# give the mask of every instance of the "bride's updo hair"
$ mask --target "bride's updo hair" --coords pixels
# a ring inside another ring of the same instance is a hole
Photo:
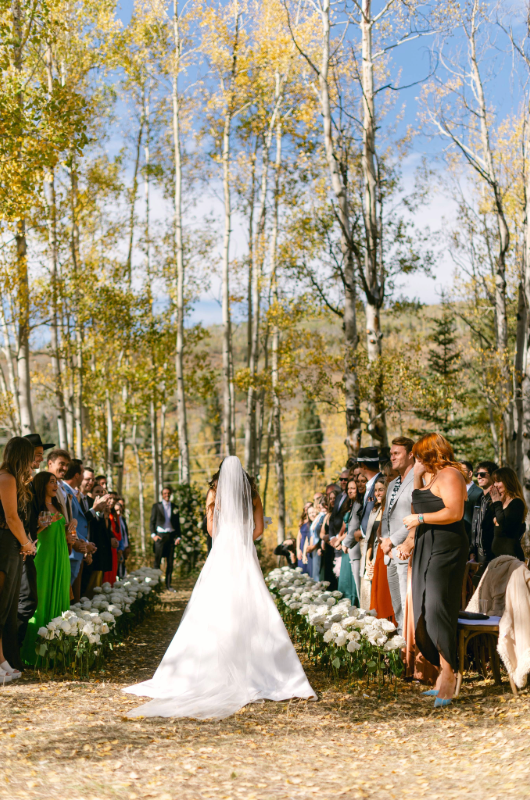
[[[215,501],[215,496],[222,466],[224,459],[220,464],[218,471],[214,474],[209,482],[209,486],[210,490],[214,493],[214,503]],[[244,469],[243,471],[249,483],[251,491],[251,496],[253,500],[259,496],[259,493],[254,478],[247,473]]]

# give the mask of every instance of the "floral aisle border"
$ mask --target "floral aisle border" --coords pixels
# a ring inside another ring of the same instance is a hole
[[[353,678],[375,677],[378,681],[400,677],[404,667],[400,652],[405,645],[405,639],[397,634],[395,625],[387,619],[377,619],[375,611],[366,611],[351,605],[349,600],[338,591],[328,592],[329,581],[316,582],[298,568],[283,567],[275,569],[267,575],[266,580],[269,589],[277,601],[277,605],[291,637],[296,639],[314,662],[327,666],[338,674],[342,667]]]
[[[106,583],[94,590],[94,599],[83,597],[81,601],[39,629],[36,644],[37,661],[36,668],[51,669],[60,673],[71,672],[82,677],[87,677],[91,669],[100,669],[109,651],[155,606],[158,595],[163,587],[161,570],[144,567],[135,571],[113,585]]]
[[[197,566],[200,561],[206,554],[206,536],[202,529],[205,490],[195,485],[185,484],[177,484],[173,491],[173,499],[179,511],[181,534],[180,543],[175,547],[174,566],[181,578],[189,576]]]

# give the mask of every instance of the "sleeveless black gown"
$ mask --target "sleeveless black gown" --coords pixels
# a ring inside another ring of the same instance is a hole
[[[416,531],[414,552],[412,558],[412,594],[416,643],[423,656],[435,666],[440,666],[440,653],[454,670],[457,666],[457,624],[460,607],[463,578],[468,555],[469,543],[463,520],[449,525],[423,523]],[[433,513],[445,508],[443,500],[428,489],[421,490],[415,489],[412,494],[412,505],[415,513]]]

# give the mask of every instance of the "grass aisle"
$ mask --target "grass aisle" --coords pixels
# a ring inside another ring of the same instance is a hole
[[[321,798],[437,798],[441,800],[527,798],[530,767],[530,705],[528,693],[513,699],[506,684],[501,690],[483,682],[466,685],[463,698],[452,709],[434,712],[432,699],[422,698],[418,687],[401,683],[397,699],[390,693],[377,700],[376,692],[350,689],[346,682],[335,687],[324,673],[307,668],[308,676],[321,698],[319,702],[268,703],[249,707],[221,723],[163,720],[124,720],[123,714],[142,700],[120,693],[122,687],[151,676],[172,637],[191,590],[191,583],[181,583],[178,594],[163,593],[161,607],[148,618],[116,653],[98,682],[25,679],[2,690],[0,697],[0,798],[67,798],[71,800],[96,800],[153,798],[157,800],[197,800],[201,798]]]

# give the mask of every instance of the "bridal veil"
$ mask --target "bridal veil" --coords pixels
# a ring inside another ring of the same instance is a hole
[[[282,620],[264,581],[253,541],[254,517],[250,484],[237,457],[231,456],[223,461],[218,482],[214,512],[213,547],[196,584],[177,632],[152,679],[124,690],[129,693],[154,699],[131,712],[129,716],[191,717],[199,719],[227,717],[249,703],[260,699],[285,700],[292,697],[314,698],[315,694],[309,684]]]

